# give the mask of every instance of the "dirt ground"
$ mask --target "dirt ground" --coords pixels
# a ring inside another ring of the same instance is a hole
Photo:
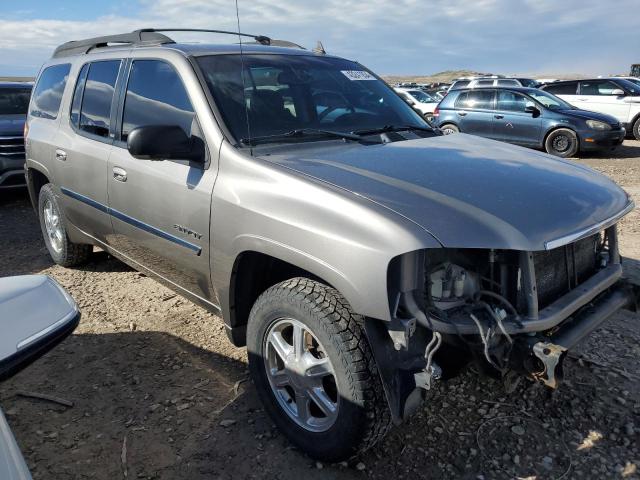
[[[421,412],[409,422],[393,429],[382,443],[353,464],[320,465],[292,447],[267,418],[247,374],[246,351],[234,347],[226,340],[221,320],[100,251],[87,266],[73,271],[52,265],[25,192],[0,195],[0,276],[45,272],[60,281],[77,300],[83,312],[80,328],[54,351],[0,387],[0,401],[35,479],[98,479],[139,478],[160,479],[251,478],[304,479],[379,478],[459,478],[466,479],[537,478],[640,478],[640,315],[621,312],[588,338],[565,364],[565,381],[560,390],[551,393],[525,380],[511,394],[506,394],[501,382],[479,377],[473,366],[460,377],[435,387]],[[621,184],[640,206],[640,142],[628,141],[618,151],[577,160],[606,174]],[[637,209],[621,223],[621,248],[629,273],[640,279],[640,213]],[[45,393],[73,401],[73,408],[19,396],[20,391]]]

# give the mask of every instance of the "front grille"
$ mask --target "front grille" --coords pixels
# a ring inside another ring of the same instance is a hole
[[[24,138],[21,136],[0,136],[0,155],[5,156],[12,158],[24,158],[25,154]]]
[[[568,245],[551,250],[534,252],[533,255],[539,308],[544,308],[595,274],[597,265],[596,251],[601,237],[597,234]]]

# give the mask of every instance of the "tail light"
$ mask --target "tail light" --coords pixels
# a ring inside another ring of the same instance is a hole
[[[435,118],[439,117],[439,106],[436,106],[435,110],[434,108],[433,117]]]

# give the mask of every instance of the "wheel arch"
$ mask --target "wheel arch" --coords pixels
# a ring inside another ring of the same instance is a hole
[[[49,175],[45,170],[31,166],[27,166],[25,173],[28,191],[31,203],[36,213],[38,213],[38,200],[40,191],[44,185],[51,182]]]

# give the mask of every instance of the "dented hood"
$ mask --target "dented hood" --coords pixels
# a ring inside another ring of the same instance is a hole
[[[445,247],[544,250],[547,243],[570,236],[620,215],[632,207],[628,195],[610,179],[586,167],[536,151],[464,134],[456,134],[369,146],[354,144],[348,146],[289,148],[286,153],[271,152],[265,159],[360,195],[399,214],[424,228]]]

